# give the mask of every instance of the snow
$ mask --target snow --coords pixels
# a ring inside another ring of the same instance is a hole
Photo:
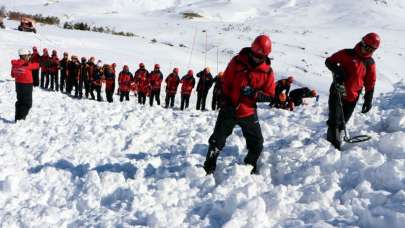
[[[15,31],[16,22],[6,21],[7,30],[0,31],[0,227],[129,227],[133,226],[174,227],[402,227],[405,221],[405,73],[402,67],[405,48],[401,39],[405,34],[403,25],[405,6],[401,0],[385,1],[363,0],[355,1],[310,0],[296,1],[224,1],[139,1],[109,0],[102,4],[94,0],[26,1],[0,1],[9,9],[60,16],[64,20],[84,21],[136,33],[138,37],[123,37],[87,32],[63,30],[57,27],[39,25],[37,35]],[[219,158],[216,175],[206,176],[201,166],[205,158],[208,140],[216,120],[216,112],[198,112],[194,110],[195,98],[193,93],[190,109],[184,112],[136,104],[134,95],[129,102],[119,103],[115,95],[113,104],[74,99],[62,94],[35,89],[33,108],[25,121],[13,124],[15,99],[14,84],[9,75],[10,63],[18,48],[36,46],[84,56],[94,56],[106,63],[116,62],[119,70],[126,63],[133,72],[141,60],[149,68],[158,62],[166,76],[174,66],[179,66],[182,75],[190,68],[197,70],[204,68],[205,35],[209,35],[207,65],[213,66],[215,73],[224,68],[231,57],[243,46],[248,46],[253,38],[261,32],[269,33],[273,41],[273,66],[278,79],[294,74],[298,86],[309,86],[317,89],[321,95],[319,103],[309,100],[309,104],[292,112],[270,109],[264,104],[259,104],[259,117],[265,141],[263,153],[259,162],[260,175],[250,175],[251,167],[243,165],[243,159],[246,154],[245,142],[239,127],[234,130]],[[327,95],[331,78],[323,63],[325,57],[342,48],[351,47],[368,31],[377,31],[383,38],[382,47],[375,53],[378,75],[373,109],[368,114],[360,114],[362,98],[347,126],[351,134],[367,134],[373,136],[370,141],[359,144],[343,144],[343,151],[336,151],[325,139],[325,123],[327,116]],[[189,21],[182,19],[180,13],[186,11],[198,12],[205,17]],[[194,35],[197,41],[190,59]],[[217,70],[217,47],[220,54]],[[154,37],[159,41],[155,44],[150,42]],[[173,43],[173,47],[162,43]]]

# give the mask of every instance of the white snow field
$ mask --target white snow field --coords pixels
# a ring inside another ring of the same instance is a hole
[[[215,0],[197,1],[167,0],[148,1],[134,0],[80,1],[70,0],[48,1],[0,0],[0,4],[11,10],[60,16],[62,20],[83,21],[99,25],[113,26],[118,31],[134,32],[138,37],[124,37],[88,32],[64,30],[55,26],[38,26],[38,35],[16,31],[17,22],[5,21],[7,30],[0,30],[0,227],[230,227],[405,227],[405,62],[405,2],[401,0],[331,0],[269,1]],[[113,104],[73,99],[63,94],[34,89],[34,104],[26,120],[14,124],[15,85],[10,75],[10,59],[15,58],[18,48],[37,46],[89,57],[94,56],[106,63],[116,62],[119,70],[126,63],[133,72],[141,60],[149,68],[159,62],[165,77],[174,66],[179,66],[182,76],[190,67],[197,71],[208,65],[213,67],[215,73],[224,68],[231,57],[261,33],[268,33],[273,39],[273,67],[278,79],[294,74],[298,85],[316,88],[321,94],[320,102],[311,101],[293,112],[268,108],[266,104],[260,104],[258,111],[265,142],[259,165],[260,175],[250,175],[250,167],[242,165],[247,152],[241,130],[237,127],[220,156],[216,175],[206,176],[201,166],[205,158],[208,138],[212,132],[217,112],[195,112],[195,93],[189,110],[184,112],[136,104],[134,95],[129,102],[119,103],[116,95]],[[348,126],[352,134],[368,134],[373,137],[370,141],[358,144],[345,144],[342,151],[337,151],[325,140],[327,111],[327,97],[331,77],[324,64],[324,58],[341,49],[352,47],[369,31],[378,32],[382,38],[381,48],[375,53],[378,75],[373,109],[367,114],[360,114],[362,98]],[[204,17],[192,20],[183,19],[180,14],[186,11],[197,12]],[[206,64],[204,51],[208,48]]]

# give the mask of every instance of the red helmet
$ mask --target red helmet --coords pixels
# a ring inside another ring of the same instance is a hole
[[[159,64],[155,64],[154,67],[156,69],[160,69],[160,65]]]
[[[293,76],[289,76],[287,79],[289,83],[293,83],[294,81],[294,77]]]
[[[251,47],[252,52],[257,55],[264,56],[268,56],[270,53],[272,49],[272,44],[270,39],[269,36],[265,35],[261,35],[257,37],[256,38],[252,44]]]
[[[145,67],[144,63],[141,62],[139,65],[139,68],[144,68]]]
[[[48,53],[48,49],[46,48],[44,48],[43,51],[43,53]]]
[[[373,32],[374,33],[369,33],[362,38],[362,42],[363,42],[367,45],[373,47],[374,49],[378,49],[380,45],[380,38],[378,34]]]
[[[193,75],[193,70],[190,69],[190,71],[189,69],[187,74],[189,75]]]
[[[173,73],[174,73],[178,74],[179,72],[179,67],[178,69],[177,67],[173,69]]]

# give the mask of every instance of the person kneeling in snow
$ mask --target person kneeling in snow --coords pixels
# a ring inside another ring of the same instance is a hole
[[[32,99],[33,83],[32,70],[39,69],[39,64],[30,62],[30,56],[31,54],[29,50],[25,49],[20,49],[18,52],[20,59],[12,60],[11,63],[12,64],[11,75],[15,79],[17,98],[15,105],[15,121],[21,120],[26,118],[32,105]]]
[[[268,100],[275,95],[274,71],[272,71],[270,59],[267,57],[271,51],[271,39],[266,35],[260,35],[254,41],[250,47],[243,48],[238,55],[233,58],[225,71],[222,88],[224,103],[220,109],[213,133],[209,139],[209,146],[204,167],[207,174],[213,173],[216,168],[216,162],[219,154],[225,145],[226,140],[233,130],[236,125],[240,125],[247,144],[248,153],[244,160],[245,164],[253,165],[252,173],[257,173],[257,161],[263,149],[263,138],[257,114],[256,105],[257,100],[263,101]]]
[[[339,150],[341,145],[341,132],[344,128],[344,124],[348,122],[353,112],[358,100],[363,86],[365,87],[364,103],[362,109],[362,113],[366,113],[371,109],[373,94],[376,78],[376,66],[372,56],[375,50],[379,48],[380,42],[380,37],[375,33],[369,33],[357,44],[354,49],[344,49],[334,54],[330,57],[326,59],[325,63],[328,68],[334,74],[334,80],[330,88],[329,103],[329,118],[327,122],[328,126],[327,135],[327,140]]]
[[[280,99],[280,94],[284,93],[287,95],[287,99],[290,89],[291,85],[294,81],[294,77],[292,76],[287,77],[289,78],[279,80],[276,82],[275,91],[275,99],[270,102],[270,106],[276,106],[274,107],[280,106],[280,102],[279,97]]]
[[[306,98],[311,98],[316,97],[318,96],[316,90],[310,90],[309,88],[306,87],[300,88],[292,90],[289,94],[289,101],[288,101],[291,112],[294,108],[301,105],[301,104],[305,104],[303,99]]]

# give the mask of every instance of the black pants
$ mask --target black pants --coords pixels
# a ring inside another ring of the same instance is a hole
[[[78,97],[81,98],[83,97],[83,90],[84,84],[84,80],[80,77],[78,81]]]
[[[357,100],[353,102],[349,102],[339,98],[340,94],[336,91],[333,85],[331,85],[328,103],[329,112],[327,124],[328,126],[327,136],[327,140],[331,142],[337,149],[340,149],[341,141],[341,132],[344,128],[344,124],[348,122],[350,119],[357,103]],[[341,103],[338,101],[341,100]]]
[[[186,110],[189,106],[189,103],[190,95],[182,94],[181,97],[181,110],[184,110],[186,107]]]
[[[67,84],[66,93],[69,95],[71,95],[73,88],[75,89],[74,96],[77,97],[78,97],[79,93],[79,88],[78,90],[79,85],[78,80],[73,79],[73,80],[71,79],[69,80],[68,80]]]
[[[129,90],[128,92],[124,92],[120,91],[120,101],[121,103],[124,99],[125,96],[125,100],[128,101],[129,101]]]
[[[150,106],[153,106],[154,99],[156,99],[157,104],[160,106],[160,90],[152,90],[150,96]]]
[[[32,106],[32,97],[33,85],[31,84],[24,84],[16,83],[16,88],[17,100],[15,104],[15,121],[25,119],[29,112]]]
[[[263,138],[260,126],[258,119],[257,114],[245,118],[239,119],[235,118],[233,110],[229,109],[221,109],[218,115],[213,134],[209,137],[209,149],[207,153],[207,157],[204,166],[205,170],[209,173],[214,171],[216,167],[216,161],[219,154],[225,145],[227,137],[232,134],[233,130],[236,125],[240,126],[247,145],[248,153],[244,160],[245,164],[250,164],[255,168],[251,171],[256,174],[257,170],[257,161],[263,149]]]
[[[146,94],[142,92],[138,92],[138,103],[141,104],[145,104],[146,102]]]
[[[197,93],[197,100],[196,109],[199,111],[201,106],[201,110],[206,110],[205,105],[206,107],[206,104],[207,92],[203,91]]]
[[[96,90],[97,96],[97,101],[102,101],[101,94],[101,85],[97,85],[93,84],[92,83],[91,88],[90,94],[92,99],[95,100],[94,90],[95,92]]]
[[[85,97],[88,98],[89,94],[90,94],[91,86],[91,82],[88,80],[84,80]]]
[[[219,109],[220,105],[220,103],[221,97],[217,94],[214,93],[212,98],[212,102],[211,107],[212,105],[212,110],[214,110]]]
[[[109,103],[112,103],[113,101],[114,90],[107,90],[105,91],[106,95],[106,98]]]
[[[67,88],[66,81],[67,77],[66,76],[66,72],[65,70],[61,70],[60,79],[60,91],[63,92],[64,88]]]
[[[53,90],[54,90],[54,87],[56,91],[59,91],[59,85],[58,76],[58,72],[54,73],[52,73],[50,74],[51,82],[50,89]]]
[[[33,85],[34,87],[38,87],[39,85],[39,71],[38,69],[36,70],[32,70],[33,81]]]
[[[168,108],[170,104],[171,109],[172,108],[174,107],[175,98],[175,94],[166,94],[165,101],[165,108]]]
[[[45,72],[41,72],[41,88],[48,89],[49,83],[49,73]]]

